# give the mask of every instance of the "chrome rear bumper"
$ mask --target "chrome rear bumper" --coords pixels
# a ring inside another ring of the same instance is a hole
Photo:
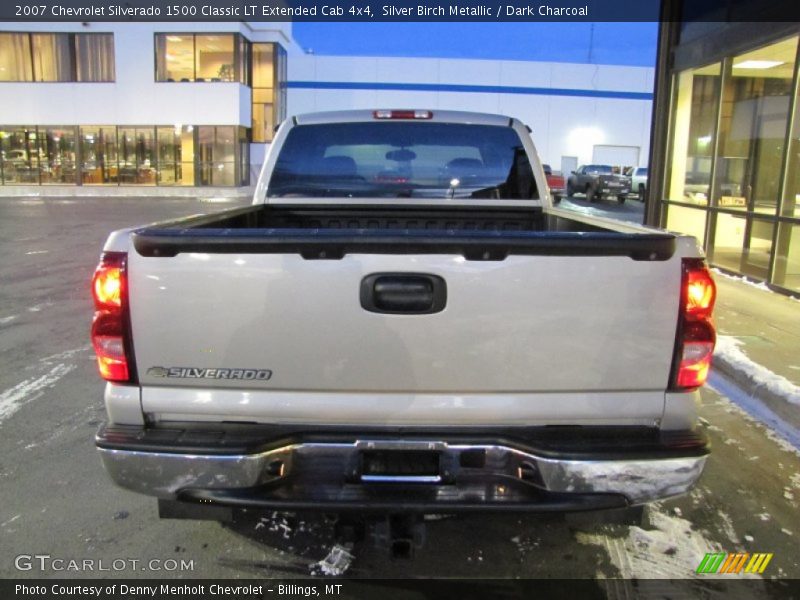
[[[675,447],[656,449],[622,444],[619,452],[607,449],[593,455],[590,445],[577,452],[574,444],[563,452],[545,444],[540,449],[520,447],[518,440],[485,442],[435,437],[392,438],[367,434],[345,441],[308,439],[298,436],[259,449],[238,447],[234,444],[209,445],[206,452],[192,444],[167,444],[161,452],[154,441],[142,444],[142,435],[126,444],[115,428],[99,431],[97,443],[105,468],[114,481],[125,489],[165,499],[182,499],[244,506],[251,505],[278,508],[321,508],[399,505],[410,507],[496,507],[535,510],[561,504],[568,509],[596,508],[593,503],[616,505],[640,504],[686,493],[699,478],[707,457],[705,440],[697,436]],[[438,463],[437,472],[401,472],[376,473],[363,471],[364,453],[373,451],[388,453],[433,453]],[[585,497],[575,504],[569,500]]]

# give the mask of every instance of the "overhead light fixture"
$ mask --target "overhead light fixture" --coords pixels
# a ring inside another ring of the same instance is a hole
[[[183,41],[183,38],[179,36],[169,35],[168,34],[167,39],[168,41],[173,42],[179,42]]]
[[[733,66],[734,69],[769,69],[786,63],[784,61],[762,60],[746,60]]]

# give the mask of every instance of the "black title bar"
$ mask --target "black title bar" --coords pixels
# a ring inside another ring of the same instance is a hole
[[[660,20],[661,0],[476,0],[5,0],[0,5],[0,20],[9,21],[113,22],[138,21],[180,22],[187,21],[220,21],[415,22],[445,21],[458,22],[651,22]],[[705,12],[694,7],[693,19],[703,21],[800,21],[800,3],[795,0],[717,0],[703,5],[708,7]],[[685,0],[662,0],[668,3],[681,5]]]
[[[776,600],[797,598],[800,593],[800,580],[766,580],[703,578],[692,581],[690,588],[684,580],[614,580],[607,582],[590,580],[416,579],[392,580],[382,579],[307,578],[279,580],[274,579],[230,580],[197,579],[189,580],[116,579],[0,580],[0,596],[5,600],[137,600],[267,600],[274,598],[293,600],[313,598],[340,599],[371,599],[390,600],[396,598],[425,600],[457,598],[461,600],[500,598],[515,600],[579,598],[583,600],[599,600],[609,597],[609,590],[614,589],[613,597],[620,595],[640,599],[672,597],[685,597],[688,589],[698,597],[724,598],[728,597],[769,598]]]

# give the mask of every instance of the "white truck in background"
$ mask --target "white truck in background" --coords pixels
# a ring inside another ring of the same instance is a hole
[[[91,333],[104,386],[108,420],[95,439],[108,475],[123,488],[159,498],[163,516],[176,516],[184,506],[214,514],[238,508],[403,513],[478,511],[578,511],[628,508],[686,492],[700,476],[708,453],[707,439],[695,427],[697,390],[706,380],[715,339],[712,315],[715,287],[693,238],[554,208],[541,164],[527,128],[516,119],[497,115],[421,110],[375,110],[301,115],[282,123],[263,165],[252,206],[111,233],[92,283],[96,310]]]

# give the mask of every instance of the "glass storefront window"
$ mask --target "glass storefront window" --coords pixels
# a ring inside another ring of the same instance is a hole
[[[798,35],[727,58],[720,64],[682,71],[676,75],[666,180],[667,198],[662,205],[661,224],[669,229],[693,235],[702,243],[712,264],[789,289],[800,291],[800,124],[797,113],[800,100],[796,78]]]
[[[40,179],[42,184],[75,184],[77,180],[76,164],[77,152],[76,127],[63,126],[65,127],[39,127],[38,132],[40,167]]]
[[[118,131],[119,155],[119,163],[118,180],[120,184],[156,184],[154,136],[154,128],[126,128],[121,127]]]
[[[285,52],[278,44],[268,43],[253,43],[252,48],[253,65],[252,74],[252,142],[268,142],[273,139],[274,127],[283,118],[282,111],[285,105],[281,95],[284,87],[285,77]]]
[[[111,82],[115,80],[115,62],[113,34],[82,34],[76,36],[75,45],[77,82]]]
[[[787,223],[781,223],[779,226],[778,240],[776,249],[774,283],[800,293],[800,225]]]
[[[238,184],[246,186],[250,184],[251,175],[250,174],[250,147],[248,133],[247,129],[243,127],[238,127],[239,147],[239,170],[240,176]]]
[[[707,211],[700,209],[687,207],[675,204],[665,205],[666,215],[663,221],[664,225],[668,230],[682,233],[694,236],[697,240],[699,245],[702,247],[705,241],[705,232]]]
[[[714,205],[725,208],[775,215],[778,204],[785,136],[793,87],[792,83],[798,38],[793,38],[734,57],[731,61],[730,76],[725,78],[722,101]]]
[[[794,106],[795,111],[786,160],[785,185],[780,216],[794,218],[800,218],[800,84],[796,85],[797,95]]]
[[[118,152],[116,126],[81,126],[80,133],[82,162],[81,167],[81,182],[85,185],[118,183]]]
[[[181,166],[180,127],[158,127],[157,132],[158,170],[158,185],[175,185],[181,178],[180,172]]]
[[[775,217],[779,205],[787,126],[793,91],[794,65],[798,41],[795,37],[734,57],[727,62],[730,70],[724,79],[720,120],[718,153],[716,160],[713,205],[725,211],[713,215],[707,251],[713,262],[741,273],[768,280],[775,222],[758,218],[759,214]]]
[[[158,185],[194,185],[194,146],[192,126],[179,126],[157,128],[158,152]]]
[[[3,182],[10,185],[23,184],[40,184],[38,144],[36,128],[32,126],[9,126],[0,128],[0,140],[2,144],[2,152],[0,156]]]
[[[711,172],[717,109],[719,100],[721,65],[717,63],[705,67],[684,71],[676,76],[676,90],[672,120],[672,142],[669,157],[670,161],[666,197],[671,200],[706,206],[710,194]]]
[[[253,89],[252,93],[253,97],[252,115],[253,127],[253,142],[266,142],[271,141],[274,133],[275,122],[274,100],[274,89]]]
[[[0,81],[28,82],[33,81],[33,75],[30,46],[30,36],[26,33],[0,33]]]
[[[196,35],[195,40],[195,77],[197,81],[226,82],[237,81],[238,73],[235,68],[234,51],[234,35]]]
[[[213,162],[214,126],[199,126],[197,129],[197,149],[200,172],[199,185],[211,185],[212,178]]]
[[[235,173],[236,171],[236,153],[238,142],[236,134],[237,127],[216,127],[216,133],[214,145],[212,185],[232,186],[237,184]]]
[[[0,128],[0,185],[4,185],[7,181],[7,177],[4,168],[4,161],[6,150],[6,140],[8,133],[4,130]],[[9,181],[10,184],[14,182]]]
[[[785,221],[778,224],[773,277],[773,283],[800,293],[800,224]],[[795,112],[786,161],[785,185],[780,213],[782,217],[800,219],[800,114],[800,87],[796,87],[797,93],[795,100]]]
[[[44,82],[65,82],[73,80],[72,59],[69,36],[68,34],[38,34],[31,34],[34,80]]]
[[[774,222],[751,218],[743,214],[733,214],[722,212],[713,216],[713,226],[708,251],[709,260],[715,264],[734,271],[762,279],[767,279],[772,245]]]
[[[189,186],[199,185],[232,186],[249,184],[249,152],[248,129],[236,126],[186,126],[178,124],[173,126],[140,127],[132,126],[0,126],[0,185],[34,184],[87,185],[136,185]]]
[[[180,183],[183,185],[191,186],[196,184],[195,171],[195,149],[193,126],[184,126],[181,131],[180,141],[181,147],[181,176]]]
[[[237,142],[236,127],[226,127],[202,126],[198,128],[198,145],[200,176],[200,185],[229,186],[236,185],[237,181],[236,173],[237,167]]]

